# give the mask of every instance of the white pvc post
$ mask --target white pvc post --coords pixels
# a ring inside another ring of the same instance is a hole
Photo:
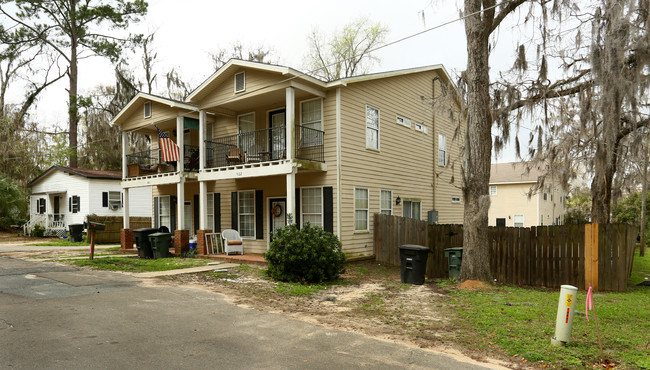
[[[558,309],[556,319],[555,335],[551,338],[551,343],[556,346],[563,346],[571,340],[571,333],[575,308],[575,302],[577,295],[578,288],[570,285],[562,285],[561,287],[558,305]]]

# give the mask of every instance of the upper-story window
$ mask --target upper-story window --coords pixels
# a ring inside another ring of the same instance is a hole
[[[399,124],[409,128],[411,127],[411,120],[405,117],[398,114],[396,117],[396,122]]]
[[[322,144],[322,137],[317,130],[322,131],[322,102],[320,98],[312,100],[301,102],[301,126],[307,129],[301,129],[300,133],[303,146],[309,146]]]
[[[235,73],[234,79],[235,93],[241,92],[245,91],[246,87],[245,80],[245,72],[241,72],[236,74]]]
[[[255,129],[255,113],[250,113],[238,116],[239,148],[245,152],[249,152],[249,149],[255,145],[255,136],[253,132]]]
[[[380,113],[379,109],[368,105],[366,105],[366,148],[370,149],[379,150],[380,130]]]
[[[415,122],[415,130],[418,131],[425,133],[425,134],[428,133],[428,128],[422,123]]]
[[[438,148],[438,165],[445,166],[446,164],[446,136],[442,134],[437,135],[439,139]]]
[[[150,118],[152,114],[152,111],[151,102],[147,102],[145,103],[144,104],[144,118]]]
[[[490,196],[496,196],[497,194],[497,186],[490,186]]]

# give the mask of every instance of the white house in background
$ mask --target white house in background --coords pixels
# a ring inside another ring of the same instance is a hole
[[[524,163],[501,163],[491,165],[491,173],[489,187],[489,191],[491,203],[488,216],[490,226],[527,227],[549,225],[561,225],[564,221],[566,194],[561,185],[559,179],[547,176],[543,188],[534,192],[529,198],[528,193],[536,186],[538,178],[543,174],[542,170],[533,167],[528,173]]]
[[[26,227],[26,232],[31,232],[36,224],[46,227],[46,235],[54,235],[63,236],[68,229],[69,224],[83,223],[87,215],[92,214],[100,216],[122,216],[122,190],[120,182],[123,174],[119,171],[104,171],[58,166],[53,166],[28,183],[30,191],[30,220]],[[150,217],[152,206],[152,192],[151,187],[142,187],[134,190],[130,203],[130,215],[137,217]]]

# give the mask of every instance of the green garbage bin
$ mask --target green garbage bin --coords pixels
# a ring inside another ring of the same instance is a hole
[[[428,256],[430,251],[428,247],[417,245],[402,245],[399,247],[400,251],[401,271],[401,279],[402,283],[408,283],[418,285],[422,285],[425,279],[426,267]]]
[[[149,239],[149,235],[155,233],[159,230],[155,228],[142,228],[138,229],[133,230],[135,242],[138,250],[138,254],[139,258],[149,259],[153,258],[153,252],[151,244]]]
[[[155,259],[160,258],[164,258],[168,257],[169,253],[169,248],[171,240],[171,233],[165,233],[159,232],[157,233],[153,233],[149,235],[149,239],[153,252],[153,258]]]
[[[80,242],[84,239],[82,239],[82,235],[84,228],[84,224],[70,224],[69,227],[70,236],[73,242]]]
[[[462,255],[463,247],[457,248],[448,248],[444,250],[445,256],[448,261],[448,268],[449,278],[457,278],[460,276],[462,261]]]

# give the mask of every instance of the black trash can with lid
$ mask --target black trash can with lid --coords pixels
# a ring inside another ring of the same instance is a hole
[[[150,242],[153,252],[153,258],[156,259],[161,258],[165,258],[169,256],[169,248],[171,241],[171,233],[156,232],[149,235]]]
[[[401,279],[402,283],[408,283],[418,285],[424,284],[428,255],[430,251],[428,247],[417,245],[402,245],[398,248],[400,249],[401,273]]]
[[[141,228],[139,229],[135,229],[133,230],[135,242],[138,250],[138,254],[139,258],[144,258],[149,259],[153,258],[153,252],[151,244],[149,239],[149,235],[155,233],[159,230],[155,228]]]
[[[82,239],[82,235],[84,228],[84,224],[69,224],[69,228],[70,236],[73,242],[80,242],[84,239]]]

